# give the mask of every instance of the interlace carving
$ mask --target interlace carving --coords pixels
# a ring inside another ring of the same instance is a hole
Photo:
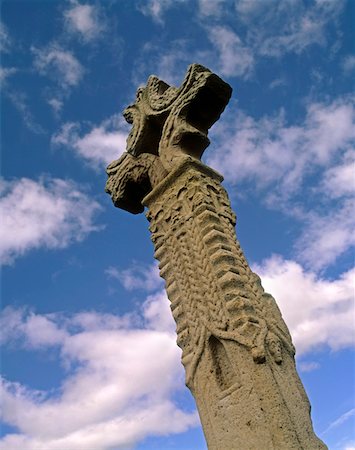
[[[249,349],[256,363],[265,363],[267,349],[279,365],[282,361],[282,347],[293,355],[294,351],[291,339],[273,298],[265,294],[258,276],[250,270],[234,232],[235,216],[231,209],[226,191],[220,184],[221,177],[210,170],[206,173],[206,168],[196,161],[186,161],[181,164],[186,166],[179,177],[174,177],[174,184],[166,187],[160,196],[153,193],[145,197],[145,203],[148,207],[147,217],[150,222],[151,236],[155,246],[155,256],[160,262],[161,275],[165,280],[173,314],[177,324],[178,344],[183,350],[182,361],[186,369],[186,382],[191,387],[198,362],[207,345],[210,335],[222,340],[232,340]]]

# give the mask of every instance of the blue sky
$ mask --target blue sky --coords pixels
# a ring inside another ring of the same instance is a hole
[[[0,185],[2,280],[1,311],[2,421],[0,449],[12,450],[206,449],[194,402],[186,387],[169,306],[154,258],[145,215],[134,216],[115,208],[104,191],[106,165],[123,153],[129,128],[120,113],[134,98],[136,89],[152,72],[171,84],[180,85],[188,65],[195,61],[208,67],[233,86],[233,97],[218,123],[210,131],[211,144],[204,156],[204,162],[222,173],[238,220],[237,233],[251,267],[261,276],[265,289],[275,296],[296,344],[298,369],[312,404],[312,415],[316,432],[332,450],[355,450],[353,265],[355,108],[353,83],[355,72],[354,36],[355,2],[339,0],[198,0],[94,1],[1,1],[1,124],[2,176]]]

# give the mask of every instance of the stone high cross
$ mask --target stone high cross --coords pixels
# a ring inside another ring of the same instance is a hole
[[[230,98],[232,90],[230,86],[201,65],[194,64],[189,67],[181,88],[172,87],[154,76],[149,77],[147,85],[138,89],[135,103],[127,107],[123,116],[133,127],[127,139],[127,150],[120,159],[111,163],[107,168],[108,178],[106,189],[116,206],[135,214],[143,211],[145,206],[161,275],[165,280],[172,311],[177,327],[177,342],[182,350],[182,360],[186,373],[186,384],[194,395],[209,450],[253,449],[257,450],[316,449],[326,448],[314,433],[310,416],[310,404],[295,368],[294,356],[295,352],[289,332],[274,298],[263,290],[260,279],[250,268],[236,237],[235,230],[236,217],[231,208],[227,193],[221,184],[222,176],[199,161],[209,143],[208,130],[219,118]]]

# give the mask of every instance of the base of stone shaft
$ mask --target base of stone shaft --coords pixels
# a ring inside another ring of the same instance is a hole
[[[255,364],[248,351],[231,341],[217,342],[214,339],[202,356],[191,391],[195,397],[209,450],[251,450],[326,449],[326,446],[316,437],[311,423],[309,403],[291,357],[285,357],[283,364],[279,366],[268,357],[264,364]],[[222,370],[233,371],[233,376],[237,381],[230,385],[220,375],[216,375],[214,364],[218,352]]]
[[[183,349],[182,361],[186,371],[187,384],[195,398],[209,450],[250,450],[325,449],[325,445],[314,434],[310,414],[309,402],[295,368],[293,346],[287,327],[273,298],[265,293],[250,268],[237,241],[234,228],[235,220],[226,192],[221,186],[222,177],[198,161],[188,157],[157,186],[143,201],[149,209],[147,215],[161,275],[165,280],[174,318],[177,324],[178,345]]]

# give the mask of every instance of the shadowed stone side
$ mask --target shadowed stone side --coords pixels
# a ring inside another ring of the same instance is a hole
[[[186,373],[186,383],[195,397],[209,450],[256,449],[321,449],[326,448],[314,433],[310,417],[310,404],[295,368],[294,349],[289,332],[273,297],[264,292],[259,278],[249,267],[235,234],[236,217],[231,208],[227,193],[221,185],[222,176],[198,161],[209,142],[207,136],[208,130],[219,117],[231,95],[230,87],[207,69],[198,65],[191,65],[180,89],[172,88],[155,77],[150,77],[146,87],[138,90],[136,103],[127,108],[124,116],[134,124],[127,142],[127,153],[108,167],[109,177],[106,188],[111,195],[115,205],[134,213],[142,212],[145,205],[161,276],[166,280],[166,288],[177,327],[177,342],[182,350],[182,360]]]

